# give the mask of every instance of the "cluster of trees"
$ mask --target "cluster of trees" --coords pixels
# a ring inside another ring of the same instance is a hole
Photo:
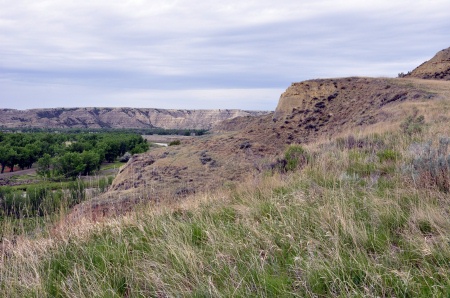
[[[411,71],[408,71],[406,74],[402,72],[398,74],[398,77],[401,78],[409,76],[411,73]]]
[[[99,169],[102,162],[113,162],[117,158],[128,152],[132,154],[141,153],[148,150],[148,143],[142,136],[134,133],[111,132],[105,133],[4,133],[0,132],[0,156],[1,172],[3,173],[7,166],[13,171],[15,165],[22,169],[29,168],[37,161],[38,166],[37,173],[42,176],[51,177],[59,177],[72,178],[82,175],[87,175]]]

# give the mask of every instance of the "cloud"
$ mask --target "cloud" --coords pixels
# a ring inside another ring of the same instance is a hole
[[[96,86],[88,86],[39,83],[34,84],[15,82],[0,79],[0,95],[4,102],[2,108],[30,109],[35,108],[68,107],[132,107],[178,109],[234,109],[257,110],[274,110],[280,94],[285,90],[281,88],[253,88],[235,89],[229,88],[221,89],[217,88],[211,89],[144,89],[134,88],[130,89],[116,88],[104,88]],[[36,93],[44,95],[38,100],[34,99]],[[23,101],[24,97],[29,101]]]
[[[248,91],[258,97],[264,89],[271,97],[271,106],[275,108],[278,97],[271,92],[285,89],[291,82],[320,77],[349,76],[395,76],[398,72],[410,70],[441,49],[448,47],[450,3],[443,0],[389,1],[385,0],[373,1],[340,0],[304,1],[283,0],[238,1],[234,0],[218,2],[201,0],[58,1],[54,0],[38,1],[3,0],[3,6],[9,8],[0,11],[0,85],[1,104],[7,96],[16,99],[7,106],[26,108],[42,101],[54,106],[85,105],[107,106],[118,100],[117,93],[131,103],[150,103],[160,107],[183,103],[183,96],[189,94],[194,107],[222,105],[224,101],[233,107],[254,105],[253,109],[265,109],[269,105],[250,100]],[[56,87],[59,98],[64,94],[78,94],[77,99],[72,96],[70,101],[58,99],[45,91]],[[154,100],[142,100],[154,96]],[[157,97],[165,97],[161,102]]]

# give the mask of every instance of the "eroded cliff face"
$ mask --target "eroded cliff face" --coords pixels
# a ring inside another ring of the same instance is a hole
[[[333,131],[337,128],[343,129],[347,126],[355,126],[374,123],[380,120],[380,109],[387,104],[409,100],[426,99],[430,98],[432,94],[416,89],[403,86],[398,79],[352,77],[348,78],[311,80],[292,84],[281,96],[273,118],[275,122],[284,121],[288,124],[293,122],[303,129],[315,131]]]
[[[54,109],[40,109],[22,110],[4,109],[0,110],[0,125],[9,128],[40,127],[51,128],[151,128],[155,127],[169,129],[209,129],[221,121],[241,116],[256,116],[265,114],[268,112],[254,111],[232,110],[227,109],[217,110],[177,110],[155,109],[131,108],[56,108]]]

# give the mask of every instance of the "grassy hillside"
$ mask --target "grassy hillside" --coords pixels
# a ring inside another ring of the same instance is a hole
[[[227,184],[220,191],[196,195],[182,202],[146,207],[122,217],[109,219],[99,223],[83,222],[74,226],[67,225],[36,232],[34,236],[18,236],[3,240],[0,271],[0,296],[7,297],[234,297],[288,297],[292,296],[335,297],[448,297],[450,290],[450,158],[449,100],[438,100],[433,102],[408,104],[397,108],[402,117],[401,123],[381,124],[357,133],[349,132],[337,137],[302,146],[294,145],[286,149],[285,164],[272,171],[267,171],[239,184]]]

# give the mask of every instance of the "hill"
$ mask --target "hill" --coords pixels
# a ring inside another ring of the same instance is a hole
[[[224,121],[215,127],[211,134],[181,141],[179,145],[153,149],[146,153],[134,156],[121,169],[107,193],[79,205],[56,218],[42,217],[30,220],[44,223],[30,234],[23,232],[26,221],[12,219],[3,222],[0,265],[0,296],[9,297],[356,297],[446,297],[450,291],[450,200],[450,82],[445,80],[427,80],[416,78],[352,78],[310,80],[292,84],[281,96],[275,112],[255,117],[240,117]]]
[[[433,58],[425,62],[406,75],[404,77],[411,77],[425,79],[446,80],[450,80],[450,48],[442,50],[436,54]]]
[[[0,109],[0,126],[11,128],[119,128],[153,128],[176,129],[209,129],[219,122],[228,119],[236,117],[249,115],[255,116],[264,114],[268,112],[254,111],[232,110],[228,109],[216,110],[176,110],[144,108],[54,108],[52,109],[36,109],[26,110]]]
[[[338,135],[346,131],[358,131],[371,126],[395,123],[400,117],[395,108],[403,103],[431,102],[448,95],[444,86],[439,87],[422,85],[406,79],[352,78],[312,80],[293,84],[281,95],[279,103],[274,113],[257,117],[240,117],[225,121],[215,127],[214,134],[184,141],[178,146],[156,149],[144,154],[134,156],[120,171],[108,192],[96,199],[77,206],[70,215],[73,220],[86,216],[95,220],[105,216],[116,215],[131,210],[138,202],[177,200],[193,194],[215,189],[224,185],[239,182],[255,172],[262,172],[277,166],[277,159],[284,151],[289,144],[304,144]]]

